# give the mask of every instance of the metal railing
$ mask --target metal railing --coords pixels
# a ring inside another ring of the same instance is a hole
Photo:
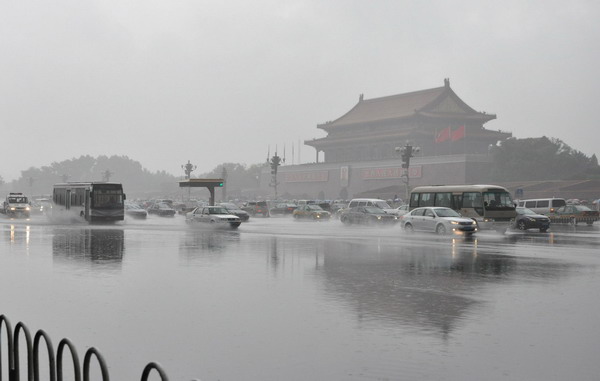
[[[83,360],[83,372],[76,348],[69,339],[63,338],[57,346],[55,354],[51,339],[47,333],[41,329],[36,332],[33,339],[27,326],[21,322],[17,323],[13,332],[11,323],[5,315],[0,315],[0,381],[4,379],[2,350],[4,346],[2,333],[6,331],[6,339],[8,370],[8,381],[21,381],[21,362],[19,357],[20,349],[20,341],[23,336],[25,340],[27,358],[25,362],[28,381],[38,381],[40,377],[40,346],[44,344],[48,355],[49,381],[63,381],[63,363],[65,359],[65,349],[69,350],[74,372],[73,379],[77,381],[90,381],[90,367],[92,363],[92,357],[94,357],[99,368],[103,381],[109,381],[108,368],[102,354],[93,346],[86,351]],[[154,362],[149,362],[142,371],[141,381],[148,381],[153,370],[157,372],[162,381],[168,381],[168,377],[160,365]]]

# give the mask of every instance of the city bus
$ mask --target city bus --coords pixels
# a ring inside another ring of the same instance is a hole
[[[52,198],[53,205],[50,218],[56,220],[98,222],[112,222],[124,220],[124,207],[125,195],[123,192],[122,184],[118,183],[102,182],[71,182],[67,183],[54,184]]]
[[[420,186],[413,189],[410,196],[409,206],[410,210],[419,207],[430,206],[447,207],[453,209],[463,216],[475,219],[481,229],[489,229],[504,230],[509,227],[516,216],[515,205],[508,190],[503,187],[495,185],[436,185],[434,186]]]

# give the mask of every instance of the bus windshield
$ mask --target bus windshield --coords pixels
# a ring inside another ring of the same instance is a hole
[[[493,191],[483,192],[483,198],[484,206],[486,210],[495,210],[509,208],[514,208],[513,200],[508,192],[499,190],[497,191]]]
[[[93,200],[92,204],[94,208],[114,209],[123,208],[123,196],[122,191],[113,189],[98,189],[93,191]]]

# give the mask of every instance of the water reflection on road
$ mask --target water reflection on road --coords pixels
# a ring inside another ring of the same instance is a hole
[[[13,292],[0,295],[0,303],[11,318],[25,321],[58,335],[73,337],[79,346],[98,346],[106,356],[114,379],[138,378],[144,363],[154,360],[161,362],[172,379],[300,380],[391,379],[501,380],[594,379],[600,370],[595,354],[600,348],[600,338],[595,319],[600,313],[595,291],[600,285],[598,252],[599,228],[556,228],[549,234],[511,232],[503,236],[486,231],[473,238],[408,235],[395,228],[380,229],[342,226],[337,220],[326,223],[303,223],[284,218],[255,219],[235,230],[188,227],[179,216],[169,219],[156,217],[143,221],[128,220],[113,226],[53,226],[41,219],[2,221],[4,234],[0,240],[0,286]]]

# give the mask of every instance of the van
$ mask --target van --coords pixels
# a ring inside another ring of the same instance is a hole
[[[391,207],[386,201],[381,199],[365,198],[357,198],[351,200],[348,205],[348,208],[352,208],[358,206],[373,206],[378,207],[383,210],[387,213],[392,214],[397,214],[397,210]]]
[[[539,214],[547,215],[555,212],[559,208],[566,205],[566,200],[562,198],[543,198],[539,199],[533,199],[519,200],[518,206],[527,208]]]

